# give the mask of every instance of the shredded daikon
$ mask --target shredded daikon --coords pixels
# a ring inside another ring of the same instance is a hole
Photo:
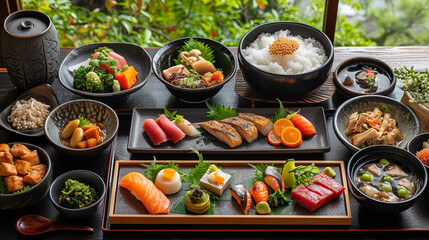
[[[16,102],[12,108],[11,114],[8,116],[7,120],[12,123],[13,127],[19,130],[25,130],[36,129],[42,127],[49,113],[48,109],[50,106],[38,101],[33,98],[28,99],[30,100],[20,100]]]

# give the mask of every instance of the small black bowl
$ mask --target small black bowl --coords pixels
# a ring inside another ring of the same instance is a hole
[[[16,143],[24,145],[32,151],[37,150],[39,158],[41,163],[46,165],[46,173],[42,180],[37,184],[33,186],[29,189],[20,193],[10,194],[0,194],[0,210],[16,210],[24,208],[35,204],[41,200],[48,192],[50,186],[52,182],[53,176],[52,164],[49,156],[46,151],[39,147],[28,143],[16,142],[7,144],[11,147]]]
[[[366,95],[388,95],[392,93],[395,88],[397,80],[392,69],[384,62],[378,59],[365,57],[355,57],[347,60],[338,65],[336,69],[333,73],[333,77],[336,88],[341,94],[349,98],[357,96]],[[356,72],[358,68],[365,66],[375,68],[380,72],[387,78],[383,77],[385,81],[377,83],[377,78],[375,84],[378,84],[380,89],[375,92],[371,93],[365,93],[368,89],[361,88],[355,83],[350,87],[343,85],[343,83],[346,77],[350,76],[353,80],[354,78],[353,74],[346,74],[347,69],[352,69],[352,72]]]
[[[331,41],[323,32],[311,26],[305,24],[294,22],[273,22],[271,23],[263,24],[252,29],[243,36],[239,44],[238,51],[238,57],[239,65],[245,79],[254,90],[260,91],[270,96],[274,96],[283,99],[296,99],[308,94],[323,85],[330,73],[334,58],[334,49]],[[262,70],[249,63],[243,55],[243,51],[263,33],[274,33],[281,30],[289,30],[292,35],[298,35],[304,38],[313,38],[318,41],[323,45],[327,57],[327,61],[319,67],[311,71],[298,74],[289,75],[283,74],[277,74]]]
[[[95,173],[90,171],[84,170],[74,170],[65,173],[56,178],[53,182],[49,191],[51,201],[56,209],[61,213],[70,218],[83,218],[88,217],[96,212],[99,207],[100,207],[102,202],[105,195],[105,184],[101,177]],[[89,206],[84,208],[76,209],[69,208],[59,205],[59,198],[63,189],[64,189],[66,180],[69,179],[76,180],[95,189],[96,193],[97,193],[99,198],[96,202]]]
[[[333,123],[334,132],[340,141],[348,148],[353,151],[359,151],[360,149],[349,142],[349,138],[345,133],[350,115],[355,112],[373,110],[376,106],[385,105],[388,109],[388,111],[397,122],[398,127],[404,138],[398,145],[398,147],[405,148],[407,143],[415,136],[420,133],[420,123],[415,113],[408,107],[404,104],[392,98],[378,95],[367,95],[363,96],[355,97],[348,100],[338,107],[335,113]]]
[[[407,145],[407,150],[414,155],[423,149],[422,145],[423,143],[424,142],[429,140],[429,132],[424,132],[426,133],[422,133],[416,136],[409,141]],[[423,164],[428,170],[429,168],[429,166],[424,164]]]
[[[85,99],[75,100],[64,103],[52,110],[46,119],[44,129],[46,137],[53,147],[54,146],[60,152],[80,158],[86,158],[90,156],[98,154],[108,147],[115,137],[119,127],[119,120],[114,110],[104,103],[93,100]],[[70,121],[78,118],[80,114],[81,114],[87,118],[93,118],[103,124],[107,134],[102,142],[94,147],[81,149],[68,147],[61,143],[60,132],[65,125]]]
[[[125,101],[129,95],[137,91],[145,85],[151,73],[151,60],[150,56],[145,49],[138,45],[129,43],[92,43],[83,45],[72,50],[66,57],[62,63],[59,70],[59,79],[61,84],[69,91],[82,96],[107,103],[113,103]],[[118,92],[100,93],[92,93],[76,89],[73,85],[74,77],[68,68],[84,61],[89,58],[91,54],[93,54],[95,49],[104,46],[109,47],[115,52],[123,56],[129,65],[134,67],[139,74],[137,76],[137,81],[133,87]]]
[[[171,42],[161,47],[156,53],[153,58],[152,67],[155,75],[167,88],[170,93],[184,102],[193,103],[198,103],[206,101],[218,93],[226,83],[230,81],[235,75],[237,68],[236,60],[232,52],[224,45],[214,40],[206,38],[201,38],[195,37],[194,39],[206,44],[214,51],[213,53],[215,62],[214,64],[217,69],[221,69],[224,77],[224,81],[218,84],[205,88],[197,88],[193,89],[176,86],[164,79],[162,71],[177,64],[173,61],[178,58],[180,48],[191,38],[182,38]]]
[[[0,113],[0,126],[6,130],[15,134],[28,137],[36,137],[43,136],[44,134],[43,126],[37,129],[27,130],[19,130],[13,127],[12,123],[8,121],[8,117],[11,113],[11,111],[16,102],[20,100],[28,100],[32,98],[45,104],[49,105],[49,111],[51,111],[59,105],[56,95],[52,88],[49,84],[41,84],[26,91],[22,94],[14,101],[8,106]]]
[[[359,151],[352,156],[348,163],[347,170],[348,184],[353,195],[360,204],[372,210],[385,213],[398,213],[407,209],[414,205],[421,196],[426,188],[428,175],[425,168],[422,163],[418,160],[416,156],[405,150],[397,147],[383,145],[381,146],[371,146]],[[420,179],[415,194],[409,199],[399,202],[385,202],[373,199],[369,197],[359,190],[356,185],[355,180],[358,171],[364,164],[372,162],[378,162],[382,157],[390,161],[398,163],[406,167],[410,171],[417,175]]]

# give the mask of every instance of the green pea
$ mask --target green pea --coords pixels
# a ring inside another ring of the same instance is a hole
[[[371,175],[367,173],[363,173],[360,177],[361,180],[364,181],[371,181]]]
[[[383,158],[384,159],[380,159],[379,163],[383,165],[385,165],[389,164],[389,161],[388,160]]]
[[[382,177],[381,181],[384,182],[389,182],[389,184],[392,180],[390,176],[386,175]]]
[[[408,193],[408,191],[403,188],[399,188],[397,191],[397,195],[400,197],[405,197]]]

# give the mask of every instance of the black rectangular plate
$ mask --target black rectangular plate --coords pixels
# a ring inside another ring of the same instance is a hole
[[[218,141],[211,141],[202,135],[195,137],[186,136],[184,139],[177,143],[169,141],[158,146],[153,145],[147,134],[143,131],[142,126],[145,119],[151,118],[156,120],[159,114],[165,113],[163,109],[155,109],[135,108],[133,112],[128,144],[128,151],[134,153],[190,153],[190,148],[194,148],[203,153],[254,154],[258,153],[263,154],[288,153],[314,153],[329,152],[330,146],[324,111],[323,107],[309,107],[307,108],[300,108],[300,113],[311,121],[315,128],[317,133],[314,137],[308,138],[304,137],[301,145],[295,148],[283,146],[274,146],[268,143],[267,138],[261,134],[255,141],[251,143],[243,142],[240,146],[231,149],[225,143]],[[210,120],[206,117],[208,109],[195,108],[193,109],[169,109],[169,111],[176,111],[186,119],[192,123],[204,122]],[[258,108],[244,108],[236,110],[239,112],[248,113],[253,113],[267,117],[272,116],[279,109],[275,108],[256,109]],[[296,111],[299,109],[291,109],[290,110]]]

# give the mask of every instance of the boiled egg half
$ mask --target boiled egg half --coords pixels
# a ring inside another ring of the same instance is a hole
[[[155,182],[156,187],[165,194],[167,195],[176,193],[181,189],[182,185],[181,181],[180,176],[174,169],[170,168],[168,168],[161,170],[157,175]]]

